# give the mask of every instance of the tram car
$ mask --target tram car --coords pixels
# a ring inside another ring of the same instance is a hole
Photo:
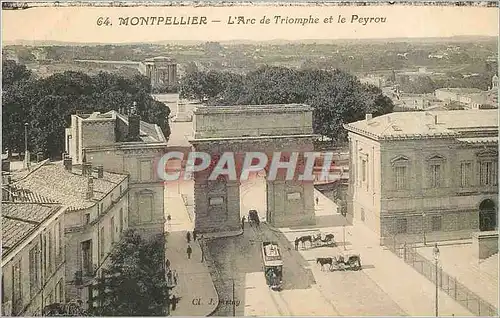
[[[264,268],[264,272],[266,280],[267,285],[273,290],[278,291],[282,289],[283,277],[283,264],[282,255],[279,246],[276,242],[262,242],[262,253]]]

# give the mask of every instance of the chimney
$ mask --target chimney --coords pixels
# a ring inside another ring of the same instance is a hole
[[[99,165],[96,167],[97,171],[97,177],[101,179],[102,179],[104,175],[103,165]]]
[[[11,186],[11,178],[10,173],[3,173],[2,176],[2,201],[13,201],[13,194],[12,192],[13,190]]]
[[[92,164],[89,162],[84,162],[82,165],[82,176],[92,176]]]
[[[40,162],[44,160],[44,156],[43,152],[37,152],[36,157],[37,162]]]
[[[93,178],[92,176],[88,176],[87,190],[86,195],[86,199],[89,200],[93,198],[94,194],[94,189]]]
[[[366,121],[373,119],[372,118],[372,114],[370,113],[368,114],[366,114],[365,117]]]
[[[8,160],[2,160],[2,171],[9,172],[10,172],[10,161]]]
[[[140,116],[138,115],[130,115],[128,118],[129,123],[128,128],[128,139],[131,141],[135,141],[139,139],[140,133]]]
[[[65,169],[71,172],[72,170],[72,158],[67,155],[66,155],[63,160],[63,162]]]

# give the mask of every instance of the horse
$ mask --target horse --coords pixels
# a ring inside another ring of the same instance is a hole
[[[326,258],[317,258],[316,261],[317,264],[320,264],[321,268],[321,271],[323,271],[324,265],[329,265],[330,270],[331,269],[333,265],[333,259],[330,257]]]
[[[297,246],[299,241],[301,243],[303,248],[305,248],[305,242],[309,242],[312,246],[313,242],[313,239],[311,235],[305,235],[307,236],[302,236],[295,239],[295,245]]]

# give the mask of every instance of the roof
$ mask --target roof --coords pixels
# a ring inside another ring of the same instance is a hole
[[[3,257],[9,253],[32,233],[47,219],[56,213],[61,209],[61,205],[54,204],[50,205],[37,204],[33,203],[2,203],[2,245]]]
[[[436,90],[436,91],[440,91],[456,93],[461,94],[476,94],[485,92],[481,90],[476,88],[441,88]]]
[[[442,111],[399,112],[387,114],[367,120],[363,120],[343,125],[349,131],[377,139],[418,138],[427,138],[434,137],[447,138],[459,136],[462,131],[473,130],[485,130],[498,129],[498,112],[495,108],[491,110],[464,110]]]
[[[68,206],[68,210],[76,210],[88,208],[92,206],[103,198],[123,181],[129,177],[127,175],[107,172],[104,172],[103,178],[98,178],[94,177],[94,197],[88,201],[86,198],[86,193],[88,185],[88,178],[82,175],[81,167],[73,166],[72,171],[67,171],[61,162],[47,162],[35,169],[31,170],[29,174],[19,176],[15,173],[12,174],[13,184],[13,188],[21,188],[24,193],[37,193],[38,197],[43,197],[60,203]]]
[[[140,121],[140,141],[147,143],[166,143],[167,141],[161,129],[158,125],[142,121]],[[107,121],[120,120],[127,126],[129,125],[128,116],[120,113],[114,110],[105,113],[95,112],[91,114],[78,114],[77,116],[81,118],[86,121]]]

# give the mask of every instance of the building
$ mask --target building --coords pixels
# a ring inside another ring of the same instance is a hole
[[[101,165],[94,170],[90,163],[85,162],[82,166],[74,166],[70,158],[66,157],[63,162],[50,162],[46,160],[36,165],[29,172],[25,171],[13,174],[12,183],[10,187],[13,193],[20,196],[42,196],[66,206],[64,227],[65,243],[65,268],[66,294],[68,299],[81,299],[85,304],[89,299],[93,290],[89,287],[101,270],[105,266],[114,243],[119,241],[122,234],[128,227],[129,221],[129,180],[128,175],[105,172]]]
[[[369,113],[364,120],[344,125],[348,131],[350,157],[348,203],[349,217],[365,224],[380,236],[382,244],[387,238],[402,237],[406,240],[423,241],[425,236],[435,240],[470,238],[474,231],[497,230],[498,182],[498,115],[496,110],[462,110],[458,111],[403,112],[387,114],[373,119]]]
[[[163,233],[165,220],[164,213],[164,182],[158,177],[156,164],[167,149],[167,140],[159,126],[141,121],[139,116],[131,114],[127,116],[114,111],[103,113],[71,115],[71,127],[66,129],[66,151],[71,159],[72,164],[81,165],[85,159],[96,166],[101,165],[105,171],[117,173],[127,173],[129,177],[129,226],[138,230],[144,235],[150,235]]]
[[[13,193],[10,188],[8,176],[4,176],[2,191],[2,316],[40,316],[44,307],[51,304],[65,301],[65,260],[64,237],[65,207],[51,200],[35,195],[29,195],[29,192]]]
[[[148,59],[143,62],[139,63],[139,69],[141,73],[150,78],[152,87],[165,86],[174,86],[178,84],[177,63],[172,59],[168,57],[160,57],[162,56]]]
[[[480,109],[485,108],[485,105],[496,108],[498,107],[498,76],[494,75],[492,78],[492,86],[486,91],[474,88],[443,88],[435,90],[435,95],[437,99],[448,102],[458,102],[462,104],[467,108],[472,109]]]

